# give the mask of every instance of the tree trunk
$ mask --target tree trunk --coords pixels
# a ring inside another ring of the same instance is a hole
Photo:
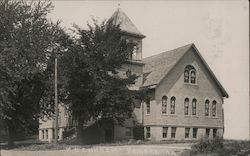
[[[78,123],[76,127],[76,143],[78,144],[82,144],[83,142],[83,137],[82,139],[83,135],[83,122],[79,121],[78,121]]]
[[[15,136],[14,138],[15,134],[15,130],[13,129],[16,129],[12,127],[11,124],[7,124],[8,126],[8,146],[9,148],[13,148],[14,146],[14,140]]]

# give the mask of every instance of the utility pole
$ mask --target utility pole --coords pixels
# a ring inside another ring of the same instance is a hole
[[[55,83],[54,81],[55,85],[55,131],[54,129],[55,135],[54,133],[55,137],[55,144],[57,144],[58,140],[58,117],[59,113],[58,106],[58,96],[57,81],[57,56],[55,56]]]

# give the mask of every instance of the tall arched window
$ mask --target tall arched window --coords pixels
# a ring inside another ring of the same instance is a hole
[[[212,103],[212,116],[216,116],[216,108],[217,102],[214,100]]]
[[[210,104],[209,100],[206,100],[205,103],[205,116],[209,116],[209,102]]]
[[[189,72],[190,71],[186,70],[184,72],[184,81],[185,83],[189,83]]]
[[[188,115],[189,113],[189,99],[187,97],[184,102],[184,115]]]
[[[175,102],[176,98],[175,97],[171,97],[171,98],[170,102],[171,100],[170,105],[170,114],[175,114]]]
[[[193,99],[192,104],[192,115],[196,115],[196,106],[197,100],[195,99]]]
[[[195,84],[196,82],[196,72],[193,70],[191,70],[190,75],[191,83]]]
[[[184,82],[186,83],[190,83],[195,84],[196,82],[196,70],[192,65],[188,65],[185,67],[184,74]]]
[[[167,112],[167,96],[163,96],[162,99],[162,114],[166,114]]]

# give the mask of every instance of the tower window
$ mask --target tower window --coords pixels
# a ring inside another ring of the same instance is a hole
[[[132,57],[132,59],[136,59],[137,57],[138,46],[137,48],[136,44],[133,48]]]
[[[150,100],[149,98],[146,102],[146,113],[149,114],[150,114]]]
[[[175,97],[171,97],[171,101],[170,106],[171,107],[170,110],[170,114],[175,114],[175,102],[176,98]]]
[[[167,96],[163,96],[162,99],[162,114],[166,114],[167,112]]]
[[[189,99],[187,97],[184,102],[184,115],[188,115],[189,113]]]

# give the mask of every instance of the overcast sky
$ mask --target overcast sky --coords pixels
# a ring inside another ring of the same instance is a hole
[[[63,0],[61,1],[52,1],[55,7],[49,16],[53,21],[61,20],[64,27],[71,28],[74,23],[82,27],[86,27],[86,23],[93,17],[101,21],[110,17],[120,4],[120,8],[124,11],[136,26],[146,37],[143,41],[143,57],[150,56],[185,45],[190,43],[194,43],[221,83],[229,94],[229,99],[226,99],[224,104],[225,114],[225,138],[236,139],[249,139],[249,12],[248,14],[249,5],[247,0],[223,1],[205,1],[207,0],[199,1],[184,0],[174,1],[96,1],[92,2],[88,1],[69,1]]]

